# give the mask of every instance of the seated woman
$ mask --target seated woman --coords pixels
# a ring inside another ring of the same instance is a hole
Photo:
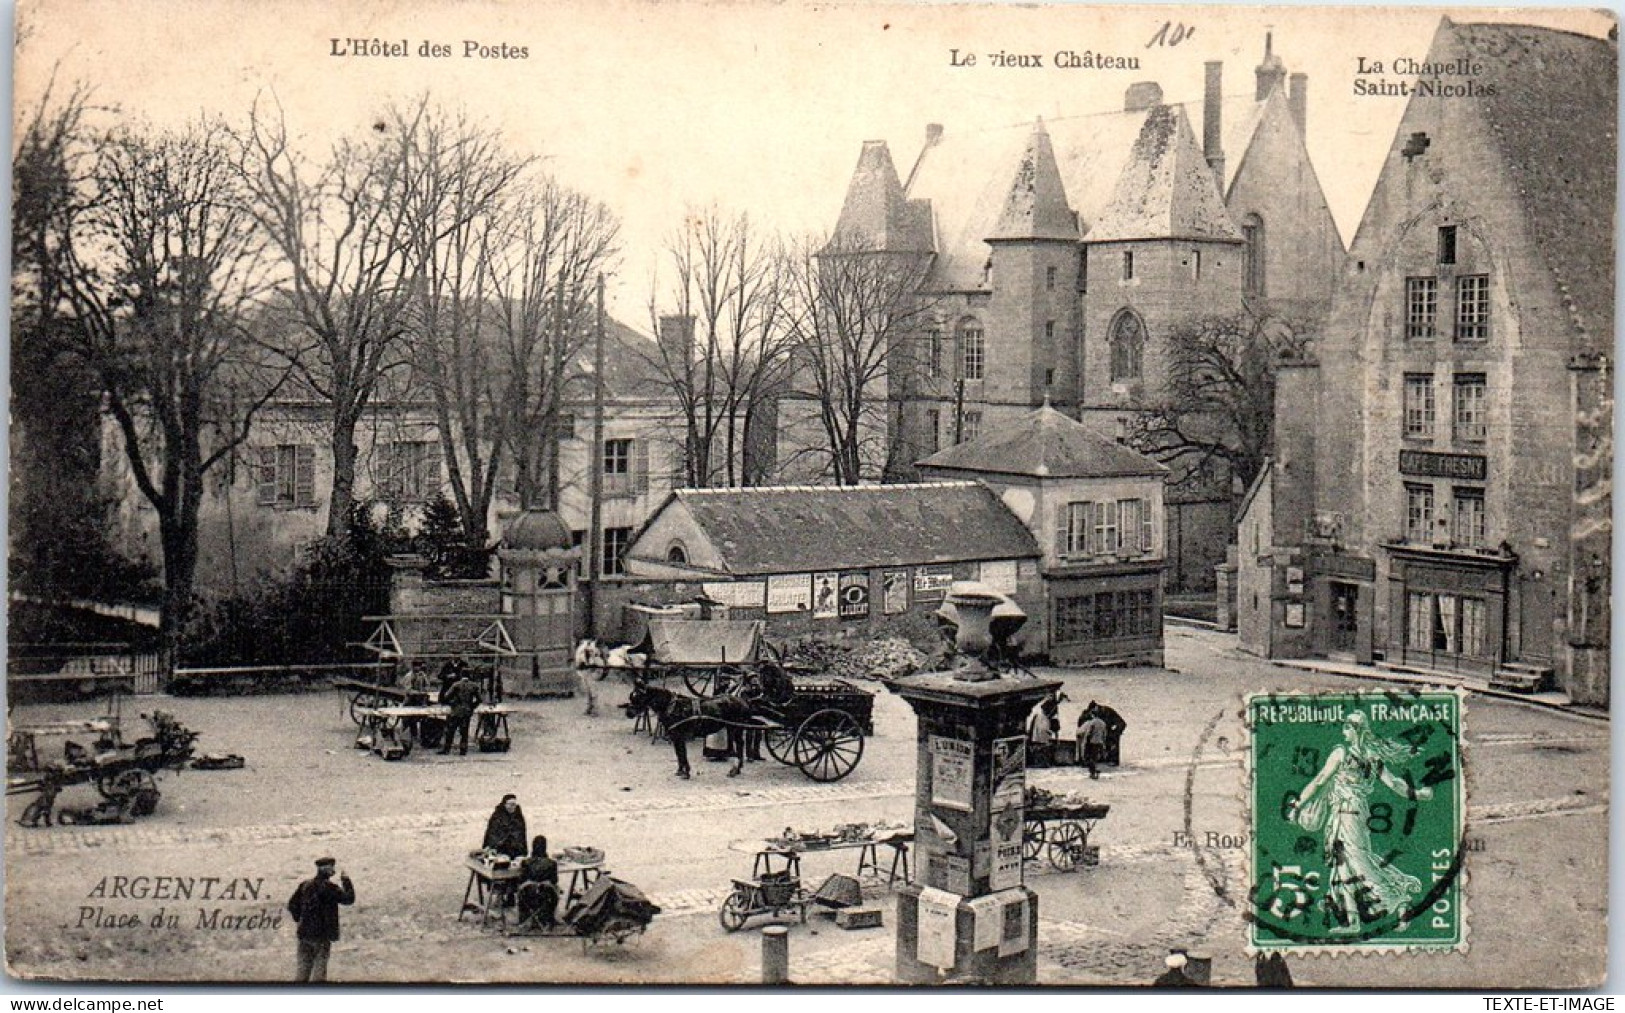
[[[547,854],[547,839],[539,834],[533,839],[530,857],[524,862],[523,873],[517,888],[517,903],[520,926],[532,924],[542,928],[550,928],[555,925],[560,893],[558,882],[558,864]]]
[[[509,858],[523,858],[526,853],[526,825],[524,816],[515,795],[506,794],[495,808],[488,821],[481,848],[496,852]]]

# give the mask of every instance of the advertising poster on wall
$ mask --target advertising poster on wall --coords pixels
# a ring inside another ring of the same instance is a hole
[[[953,569],[949,566],[924,566],[916,568],[913,584],[913,596],[916,601],[943,600],[954,579]]]
[[[839,581],[839,614],[842,619],[866,619],[870,613],[869,596],[869,578],[866,572],[841,573]]]
[[[835,572],[820,572],[813,575],[813,618],[827,619],[836,617],[838,613],[838,589],[839,575]]]
[[[1025,779],[1026,740],[1022,735],[994,740],[993,746],[993,789],[991,811],[998,812],[1005,809],[1021,807],[1024,803]]]
[[[1021,885],[1023,881],[1023,859],[1024,811],[1020,808],[1010,808],[994,812],[992,822],[992,867],[990,871],[990,890],[1001,890]]]
[[[1017,562],[1013,560],[998,560],[996,561],[984,561],[979,566],[979,580],[998,594],[1013,595],[1017,590]]]
[[[932,804],[965,811],[972,810],[973,744],[969,741],[932,734],[930,741],[932,760]]]
[[[733,608],[762,608],[765,602],[766,584],[761,581],[735,581],[731,582],[702,582],[702,589],[705,595],[713,600]]]
[[[782,613],[790,613],[809,610],[812,605],[811,575],[804,574],[771,575],[767,580],[767,600],[766,611],[771,614]]]
[[[894,615],[906,612],[909,606],[909,575],[907,570],[885,570],[882,575],[883,613],[887,615]]]

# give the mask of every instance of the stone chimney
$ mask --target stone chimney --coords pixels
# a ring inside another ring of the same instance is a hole
[[[1225,187],[1225,160],[1222,142],[1222,61],[1207,61],[1205,65],[1205,78],[1203,120],[1203,149],[1205,160],[1215,176],[1222,195]]]
[[[1306,135],[1306,92],[1308,75],[1304,73],[1295,73],[1290,75],[1289,107],[1293,118],[1301,135]]]
[[[1157,82],[1137,82],[1129,86],[1125,93],[1124,104],[1124,112],[1134,112],[1149,109],[1161,103],[1164,93]]]
[[[659,346],[669,369],[685,362],[692,356],[694,341],[694,317],[687,315],[666,315],[659,318]]]
[[[1266,52],[1259,66],[1255,69],[1256,81],[1256,90],[1255,97],[1257,101],[1264,101],[1274,89],[1284,86],[1287,75],[1286,67],[1280,57],[1273,53],[1272,44],[1272,33],[1266,33]]]

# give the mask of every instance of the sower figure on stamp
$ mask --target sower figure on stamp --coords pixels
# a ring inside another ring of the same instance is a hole
[[[355,900],[355,892],[349,876],[337,873],[336,860],[330,856],[316,860],[317,876],[301,883],[290,897],[287,907],[297,927],[296,982],[325,982],[332,943],[340,939],[339,905],[352,905]],[[339,883],[333,882],[336,873]]]

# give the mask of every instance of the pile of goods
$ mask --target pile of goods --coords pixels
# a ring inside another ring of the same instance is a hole
[[[604,853],[601,849],[585,846],[574,846],[564,848],[559,855],[560,861],[583,865],[590,865],[601,863],[604,858]]]
[[[1027,809],[1067,809],[1093,805],[1092,800],[1074,791],[1058,794],[1036,786],[1028,786],[1025,793],[1024,804]]]
[[[857,823],[839,824],[830,831],[813,831],[799,832],[787,826],[780,837],[771,839],[766,843],[774,847],[789,850],[817,850],[831,847],[836,844],[851,844],[884,840],[908,831],[907,824],[878,821],[874,823]]]
[[[508,856],[490,848],[471,851],[469,857],[492,869],[508,869],[513,862]]]
[[[927,658],[902,637],[886,637],[855,644],[808,637],[784,644],[783,659],[788,666],[814,670],[821,676],[852,679],[870,679],[888,681],[915,673],[925,665]]]

